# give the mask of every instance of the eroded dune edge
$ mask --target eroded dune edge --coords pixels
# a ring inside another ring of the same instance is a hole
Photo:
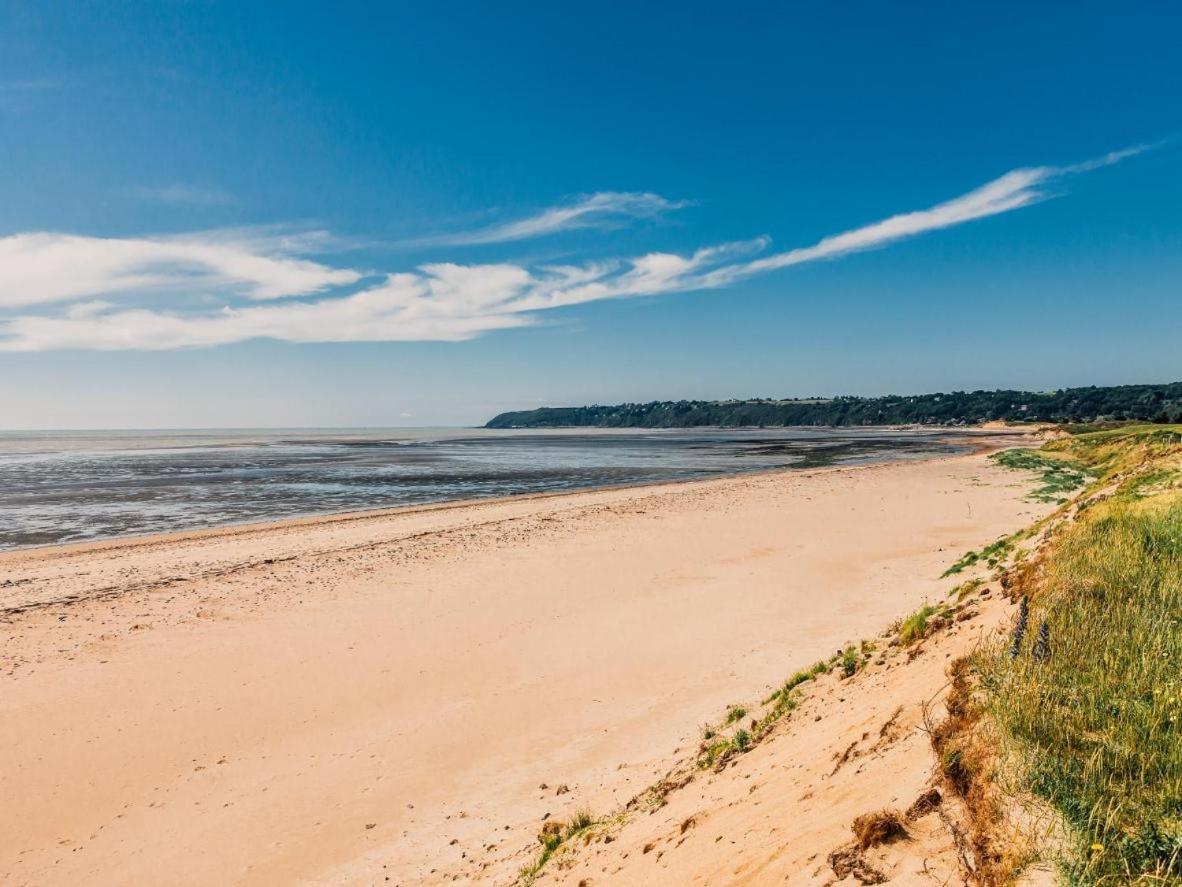
[[[949,597],[897,620],[886,630],[794,674],[755,705],[730,707],[647,789],[604,817],[581,811],[566,823],[544,823],[535,860],[518,874],[523,883],[547,878],[564,883],[1018,884],[1085,883],[1175,883],[1182,874],[1182,837],[1175,814],[1182,756],[1177,740],[1176,666],[1182,658],[1182,636],[1176,616],[1182,597],[1182,426],[1142,426],[1055,437],[1049,445],[994,454],[998,464],[1031,473],[1032,499],[1057,506],[1031,525],[965,555],[948,568]]]

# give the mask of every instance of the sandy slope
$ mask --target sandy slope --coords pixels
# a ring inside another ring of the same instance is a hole
[[[884,882],[937,885],[966,883],[960,855],[969,826],[958,799],[934,775],[934,754],[924,726],[924,707],[932,724],[943,718],[948,664],[1009,624],[1006,619],[1014,608],[991,588],[966,600],[947,627],[910,649],[890,648],[888,637],[877,638],[878,652],[864,670],[847,680],[835,672],[800,687],[801,703],[757,746],[717,770],[698,768],[691,750],[671,765],[676,779],[692,774],[692,781],[669,794],[665,804],[652,811],[644,803],[619,826],[598,831],[550,861],[536,883],[633,884],[856,884]],[[933,788],[939,793],[933,806],[917,809],[908,817],[906,837],[853,855],[860,861],[857,875],[848,869],[854,843],[851,825],[858,816],[890,809],[904,814]]]
[[[696,743],[696,725],[851,639],[872,635],[895,617],[948,590],[936,577],[959,554],[1029,522],[1043,508],[1022,501],[1023,480],[975,456],[889,466],[766,474],[679,485],[534,498],[0,556],[0,830],[0,870],[5,884],[252,883],[421,883],[460,877],[510,877],[527,857],[541,816],[582,804],[603,811],[623,802],[666,770],[671,751]]]

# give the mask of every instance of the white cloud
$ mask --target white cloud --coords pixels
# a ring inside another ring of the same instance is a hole
[[[352,284],[363,276],[358,271],[330,267],[281,252],[282,241],[240,234],[236,240],[216,232],[186,237],[137,238],[99,238],[46,232],[19,234],[0,238],[0,309],[64,301],[95,296],[184,292],[222,295],[239,294],[254,300],[311,294],[331,287]]]
[[[0,310],[42,303],[73,302],[57,312],[0,316],[0,351],[35,351],[66,348],[155,350],[218,345],[259,338],[298,342],[409,341],[460,341],[491,331],[535,324],[543,311],[594,301],[718,288],[744,278],[803,263],[831,259],[1031,205],[1049,197],[1047,186],[1058,179],[1112,164],[1145,149],[1137,148],[1067,167],[1036,167],[1015,170],[963,195],[923,210],[903,213],[819,240],[810,246],[764,255],[771,241],[763,238],[702,248],[689,255],[662,253],[573,265],[527,267],[511,264],[432,263],[409,272],[386,274],[378,283],[350,293],[338,288],[362,281],[363,272],[331,267],[299,258],[299,253],[327,242],[324,233],[293,235],[247,229],[173,238],[115,240],[56,234],[24,234],[0,239]],[[195,289],[220,299],[218,310],[180,306],[160,308],[133,303],[147,292],[158,298]]]
[[[466,232],[428,237],[407,241],[408,245],[473,245],[517,241],[571,230],[598,227],[611,227],[625,219],[652,218],[689,205],[683,201],[671,201],[654,193],[612,192],[601,192],[582,197],[570,205],[549,208],[531,217]]]

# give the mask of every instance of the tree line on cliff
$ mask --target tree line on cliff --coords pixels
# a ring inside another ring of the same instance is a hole
[[[875,397],[842,396],[830,398],[728,400],[724,401],[661,401],[573,407],[548,407],[499,414],[485,425],[489,428],[597,427],[620,428],[743,427],[885,425],[964,425],[992,421],[1078,423],[1136,421],[1170,423],[1182,422],[1182,381],[1176,383],[1073,388],[1047,392],[1000,390]]]

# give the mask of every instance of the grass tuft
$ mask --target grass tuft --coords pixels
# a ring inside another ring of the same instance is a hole
[[[862,850],[908,837],[908,833],[902,815],[894,810],[883,810],[875,813],[863,814],[854,820],[852,827],[859,845]]]
[[[904,646],[909,646],[922,640],[926,637],[930,621],[939,611],[938,607],[931,605],[925,605],[900,622],[898,630],[899,642]]]
[[[1019,448],[1006,450],[993,454],[989,457],[998,464],[1012,470],[1034,471],[1038,474],[1041,485],[1030,493],[1030,498],[1042,502],[1053,502],[1061,504],[1066,501],[1065,495],[1083,487],[1095,476],[1092,471],[1080,463],[1059,455]]]
[[[972,550],[965,554],[942,574],[940,578],[945,578],[962,572],[966,569],[983,562],[992,569],[1002,565],[1008,560],[1014,549],[1016,540],[1016,535],[999,539],[979,551]]]
[[[548,862],[564,845],[579,837],[596,824],[596,820],[589,811],[583,809],[576,812],[565,824],[558,820],[547,821],[538,836],[538,840],[543,848],[534,862],[519,870],[519,883],[526,885],[532,884]]]
[[[843,677],[849,678],[853,676],[857,671],[861,663],[858,647],[854,646],[850,646],[843,651],[839,663]]]

